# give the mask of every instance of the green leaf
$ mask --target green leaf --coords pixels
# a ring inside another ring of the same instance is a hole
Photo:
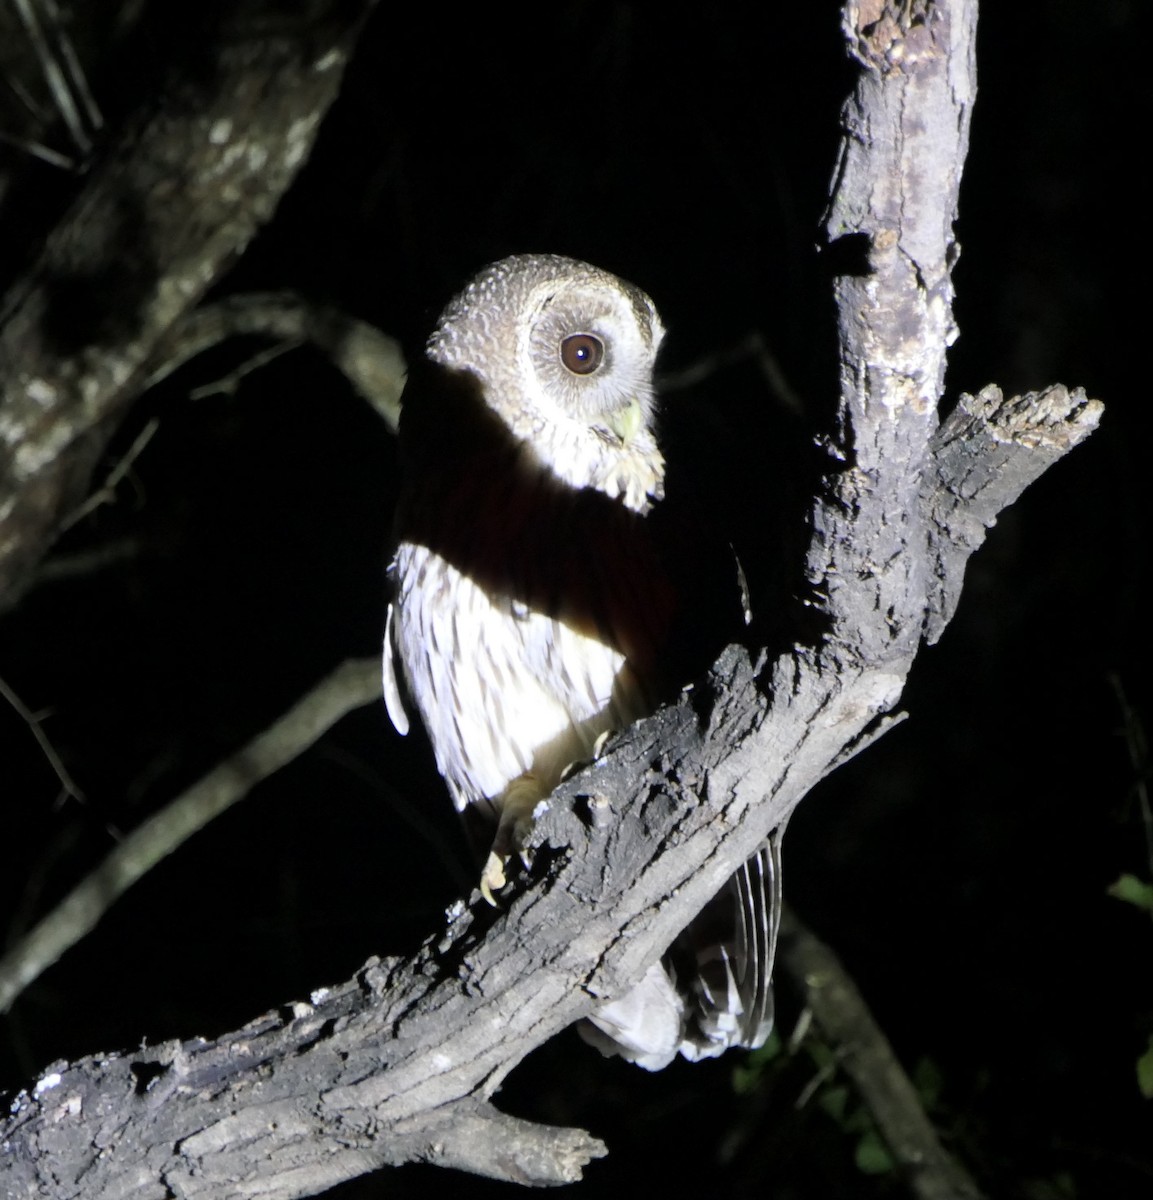
[[[1107,890],[1109,895],[1134,905],[1147,911],[1153,912],[1153,884],[1147,883],[1130,874],[1126,873],[1120,876]]]
[[[845,1086],[839,1085],[823,1089],[818,1096],[818,1103],[821,1109],[837,1123],[843,1125],[845,1121],[850,1097],[849,1089]]]
[[[1146,1050],[1139,1058],[1136,1065],[1138,1085],[1143,1096],[1147,1099],[1153,1099],[1153,1036],[1151,1036]]]
[[[766,1073],[769,1063],[780,1055],[782,1046],[775,1028],[762,1046],[748,1054],[743,1062],[738,1062],[732,1072],[732,1088],[737,1095],[749,1095],[756,1091]]]
[[[876,1131],[871,1129],[858,1140],[855,1152],[855,1161],[859,1170],[868,1175],[879,1175],[891,1173],[895,1168],[895,1164],[887,1148]]]

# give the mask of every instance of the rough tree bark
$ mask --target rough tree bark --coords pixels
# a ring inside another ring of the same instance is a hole
[[[580,1130],[552,1129],[503,1116],[488,1098],[526,1053],[636,980],[735,869],[821,778],[886,728],[920,643],[939,636],[957,604],[965,565],[1001,509],[1096,426],[1101,406],[1059,385],[1007,401],[994,386],[962,399],[942,424],[937,415],[952,324],[953,222],[974,94],[975,0],[846,6],[845,30],[862,71],[844,114],[845,136],[827,220],[830,241],[859,252],[860,270],[839,277],[842,403],[829,451],[836,464],[813,508],[808,574],[824,633],[771,661],[733,647],[682,701],[619,735],[599,762],[558,788],[536,830],[535,866],[500,911],[462,905],[410,961],[370,961],[354,979],[262,1017],[214,1043],[193,1040],[51,1066],[14,1104],[4,1127],[0,1180],[9,1196],[180,1198],[303,1197],[383,1164],[423,1160],[535,1185],[568,1181],[604,1147]]]

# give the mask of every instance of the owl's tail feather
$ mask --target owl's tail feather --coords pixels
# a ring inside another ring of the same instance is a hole
[[[733,923],[729,935],[710,930],[717,940],[701,942],[699,932],[690,927],[683,936],[696,944],[696,975],[692,985],[694,1004],[679,1053],[691,1060],[715,1056],[732,1046],[756,1048],[763,1044],[772,1029],[774,1016],[771,978],[779,927],[782,900],[780,846],[783,830],[777,828],[755,854],[738,871],[701,917],[710,923],[718,919],[718,910],[728,909]]]
[[[663,1069],[677,1056],[686,1022],[685,1001],[662,961],[652,965],[639,983],[619,999],[600,1006],[592,1016],[577,1027],[581,1037],[607,1057],[618,1055],[650,1071]]]
[[[777,829],[680,936],[665,959],[653,965],[639,983],[622,998],[602,1006],[578,1028],[583,1038],[607,1055],[619,1055],[649,1070],[660,1070],[679,1054],[692,1061],[716,1056],[733,1046],[756,1048],[764,1043],[773,1025],[771,978],[781,912],[781,871],[780,846],[783,830]]]

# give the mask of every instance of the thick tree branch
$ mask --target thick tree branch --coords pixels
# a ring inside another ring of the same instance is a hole
[[[0,605],[13,605],[66,515],[81,499],[95,463],[128,403],[138,394],[154,347],[180,315],[192,307],[264,223],[308,156],[321,120],[335,97],[358,30],[375,0],[332,0],[314,5],[310,23],[276,19],[266,0],[243,0],[231,5],[205,52],[208,58],[180,65],[155,106],[128,124],[91,172],[69,212],[53,231],[35,264],[0,304]]]
[[[60,1197],[300,1197],[379,1164],[424,1159],[527,1183],[570,1179],[600,1146],[580,1133],[518,1125],[494,1150],[489,1099],[502,1079],[532,1048],[629,986],[826,772],[885,725],[924,634],[944,627],[969,554],[1013,490],[962,485],[983,478],[990,456],[1023,480],[1048,465],[1095,427],[1100,407],[1056,388],[1038,397],[972,406],[935,438],[946,347],[953,335],[951,304],[952,229],[973,93],[974,4],[965,0],[937,4],[847,6],[846,29],[863,71],[845,113],[846,137],[829,216],[830,239],[861,250],[860,270],[838,279],[843,397],[832,450],[840,465],[813,509],[809,577],[826,624],[819,645],[799,644],[772,663],[733,647],[681,702],[621,734],[601,761],[559,787],[534,830],[536,861],[500,911],[458,905],[445,928],[408,961],[371,962],[353,979],[211,1043],[197,1040],[55,1066],[12,1106],[0,1176],[12,1196],[31,1196],[43,1185]]]
[[[976,397],[965,394],[934,435],[932,469],[926,476],[920,497],[929,522],[930,554],[935,559],[926,635],[930,642],[936,641],[955,612],[960,596],[966,560],[983,543],[986,530],[994,525],[998,514],[1015,502],[1026,487],[1095,429],[1104,408],[1098,401],[1088,399],[1084,390],[1055,385],[1041,392],[1006,399],[999,388],[989,384]]]

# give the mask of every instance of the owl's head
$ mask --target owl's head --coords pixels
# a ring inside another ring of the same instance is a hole
[[[653,367],[664,330],[652,301],[639,289],[596,267],[560,256],[524,255],[504,259],[481,271],[445,309],[429,342],[428,357],[446,367],[471,372],[481,383],[486,403],[547,466],[573,487],[594,486],[638,509],[660,495],[663,464],[655,439]]]

